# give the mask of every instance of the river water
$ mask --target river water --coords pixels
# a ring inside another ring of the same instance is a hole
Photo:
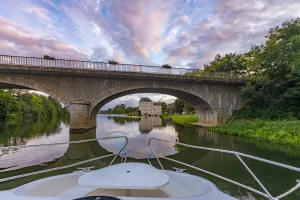
[[[237,151],[257,156],[295,166],[300,168],[300,149],[288,147],[278,144],[215,133],[203,128],[195,127],[186,127],[158,118],[148,118],[136,119],[119,116],[111,116],[97,115],[97,128],[86,133],[70,135],[68,122],[57,119],[46,121],[28,122],[21,124],[0,123],[0,146],[41,144],[59,142],[65,142],[99,137],[126,136],[130,139],[124,151],[128,157],[127,162],[131,161],[148,162],[149,149],[148,144],[149,138],[157,138],[180,142],[194,145],[224,149]],[[10,150],[0,157],[0,178],[56,167],[67,165],[114,152],[118,152],[124,143],[124,139],[115,139],[113,140],[103,140],[78,144],[28,148]],[[252,177],[234,155],[203,150],[197,150],[186,147],[158,141],[153,141],[152,147],[157,154],[165,156],[196,166],[255,188],[261,190]],[[275,196],[279,195],[296,184],[296,180],[300,178],[300,174],[288,170],[245,158],[245,161],[270,192]],[[222,191],[241,199],[264,199],[234,185],[198,171],[187,168],[188,173],[195,174],[208,179],[217,185]],[[42,177],[64,173],[71,172],[77,168],[73,168],[32,176],[7,182],[0,183],[0,190],[9,189]],[[111,158],[84,164],[79,166],[93,166],[100,168],[108,165]],[[173,170],[173,167],[182,168],[187,167],[165,160],[161,160],[165,169]],[[300,199],[300,191],[299,191],[283,199]],[[159,167],[155,160],[151,159],[153,165]],[[120,163],[120,158],[115,161]]]

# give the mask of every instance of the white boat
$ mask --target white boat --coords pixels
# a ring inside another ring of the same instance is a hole
[[[51,200],[117,200],[122,199],[127,200],[136,199],[151,200],[155,199],[186,200],[194,200],[198,199],[205,200],[232,200],[237,199],[222,192],[211,182],[201,177],[185,173],[183,169],[174,168],[177,171],[164,170],[163,166],[159,159],[165,159],[208,174],[244,188],[257,194],[272,200],[277,200],[282,198],[297,190],[300,186],[300,181],[288,191],[276,197],[272,196],[243,160],[242,157],[246,157],[295,171],[300,172],[300,168],[295,167],[237,152],[189,145],[182,143],[153,138],[149,140],[150,153],[148,158],[149,164],[134,162],[126,162],[126,155],[122,152],[125,148],[128,142],[128,138],[122,136],[118,137],[98,138],[94,139],[52,144],[0,147],[3,153],[11,149],[15,149],[31,147],[46,146],[88,142],[96,140],[100,140],[118,138],[122,137],[126,140],[125,144],[119,152],[115,154],[111,154],[76,163],[70,165],[29,173],[0,179],[0,183],[30,176],[72,167],[93,161],[109,157],[114,157],[108,167],[95,170],[90,170],[93,168],[82,168],[72,173],[54,176],[37,180],[7,191],[0,191],[0,200],[36,200],[40,199]],[[187,147],[233,154],[236,156],[261,187],[263,191],[260,191],[232,180],[202,169],[164,156],[157,155],[151,145],[152,140],[168,142]],[[151,158],[156,159],[162,169],[158,169],[151,165]],[[113,164],[118,155],[122,157],[124,162]]]

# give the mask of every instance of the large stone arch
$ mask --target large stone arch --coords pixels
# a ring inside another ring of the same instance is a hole
[[[171,95],[182,99],[191,103],[195,108],[199,116],[199,123],[203,125],[203,126],[207,126],[216,125],[222,123],[220,120],[222,117],[217,109],[214,108],[213,105],[209,104],[203,97],[199,97],[199,95],[192,94],[188,92],[177,89],[162,88],[158,87],[159,88],[146,88],[128,89],[124,91],[120,92],[113,92],[102,97],[97,104],[92,107],[91,108],[90,113],[90,117],[91,123],[96,123],[96,116],[100,108],[109,102],[120,97],[127,95],[141,93],[157,93]]]
[[[150,93],[154,92],[176,96],[192,103],[198,111],[200,117],[200,121],[205,125],[215,125],[225,123],[232,115],[233,111],[237,109],[241,102],[240,95],[240,87],[246,81],[232,80],[225,80],[215,77],[202,78],[162,74],[152,74],[129,72],[121,72],[97,70],[90,70],[65,68],[57,69],[53,67],[27,66],[6,66],[0,65],[0,87],[23,88],[36,90],[44,92],[48,94],[66,106],[71,116],[70,125],[71,132],[84,132],[95,127],[95,114],[104,103],[121,96],[142,92]]]

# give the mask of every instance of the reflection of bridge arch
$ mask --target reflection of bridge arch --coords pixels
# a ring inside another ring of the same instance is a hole
[[[105,149],[101,147],[98,141],[95,140],[90,142],[70,144],[65,152],[61,157],[51,161],[44,163],[41,165],[35,165],[21,168],[15,171],[11,171],[1,172],[4,173],[13,175],[24,174],[31,172],[36,172],[48,169],[65,166],[83,161],[94,158],[109,154]],[[0,183],[0,190],[7,189],[6,187],[9,185],[9,187],[13,188],[38,179],[63,173],[70,173],[75,168],[66,168],[68,169],[54,171],[43,174],[32,176],[24,177],[15,181],[10,181],[8,185],[5,184],[1,185]],[[84,134],[70,134],[70,141],[76,141],[90,139],[95,139],[96,134],[96,130],[94,129]],[[91,162],[84,164],[84,166],[94,166],[99,168],[108,166],[108,165],[113,158],[114,157],[110,157],[109,160],[102,159]],[[52,146],[48,146],[49,149],[58,147],[54,145]],[[115,162],[117,163],[120,162],[120,158],[117,158]],[[83,165],[78,165],[79,168]]]
[[[93,141],[81,143],[69,144],[67,151],[66,151],[62,157],[57,160],[56,159],[55,165],[60,166],[62,166],[82,161],[97,157],[99,157],[108,154],[108,153],[99,143],[99,141],[95,140]],[[95,139],[96,137],[96,129],[92,129],[82,134],[70,134],[70,138],[69,141],[76,141],[90,139]],[[96,162],[102,162],[104,161],[100,160]]]

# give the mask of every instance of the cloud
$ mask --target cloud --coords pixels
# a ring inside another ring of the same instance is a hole
[[[17,27],[15,33],[10,35],[10,40],[5,40],[15,44],[15,50],[10,52],[19,52],[26,55],[30,52],[38,54],[42,45],[51,53],[57,51],[60,56],[73,57],[81,58],[88,57],[88,59],[105,61],[109,59],[115,59],[122,62],[145,64],[158,64],[169,63],[174,66],[185,66],[194,67],[193,63],[203,64],[207,63],[215,57],[212,53],[246,52],[252,44],[261,44],[268,29],[277,25],[284,21],[297,17],[300,13],[300,3],[296,0],[281,1],[277,0],[240,0],[186,1],[182,0],[172,1],[155,0],[151,1],[135,1],[131,0],[125,1],[100,1],[96,0],[74,1],[62,1],[44,0],[40,2],[29,0],[23,0],[21,7],[15,7],[11,2],[3,3],[2,20],[9,20],[11,25]],[[28,37],[13,36],[18,32],[25,33]],[[15,15],[10,15],[6,10],[11,10]],[[23,48],[27,41],[31,45]],[[18,25],[16,21],[21,21],[23,25]]]
[[[283,22],[300,16],[300,2],[296,0],[206,0],[201,1],[183,0],[166,1],[162,0],[87,0],[81,1],[43,0],[39,1],[31,0],[21,0],[16,7],[14,1],[2,1],[0,9],[0,54],[6,54],[42,57],[45,53],[58,58],[73,59],[87,59],[100,61],[115,60],[121,63],[130,63],[158,65],[167,63],[175,67],[203,68],[203,65],[214,59],[216,54],[223,54],[231,52],[242,53],[248,51],[252,44],[262,44],[265,40],[265,36],[270,28],[277,26]]]
[[[213,3],[213,8],[210,16],[201,20],[191,28],[185,31],[179,36],[178,43],[175,47],[165,48],[169,50],[169,53],[167,60],[169,62],[179,62],[183,60],[190,61],[190,66],[195,67],[200,65],[193,65],[196,63],[206,64],[213,59],[216,54],[223,54],[231,52],[243,53],[249,50],[252,44],[259,44],[265,41],[264,35],[265,36],[269,28],[279,25],[284,21],[297,17],[300,13],[300,4],[297,0],[279,1],[280,0],[269,1],[255,0],[257,1],[239,0],[230,0],[226,1],[220,0],[215,0]]]
[[[53,38],[41,38],[37,36],[34,32],[30,32],[25,28],[8,20],[2,19],[0,17],[0,37],[2,44],[0,47],[0,54],[6,54],[13,53],[13,55],[20,55],[42,57],[45,53],[56,57],[57,58],[73,58],[84,59],[86,56],[72,45],[63,43]]]

